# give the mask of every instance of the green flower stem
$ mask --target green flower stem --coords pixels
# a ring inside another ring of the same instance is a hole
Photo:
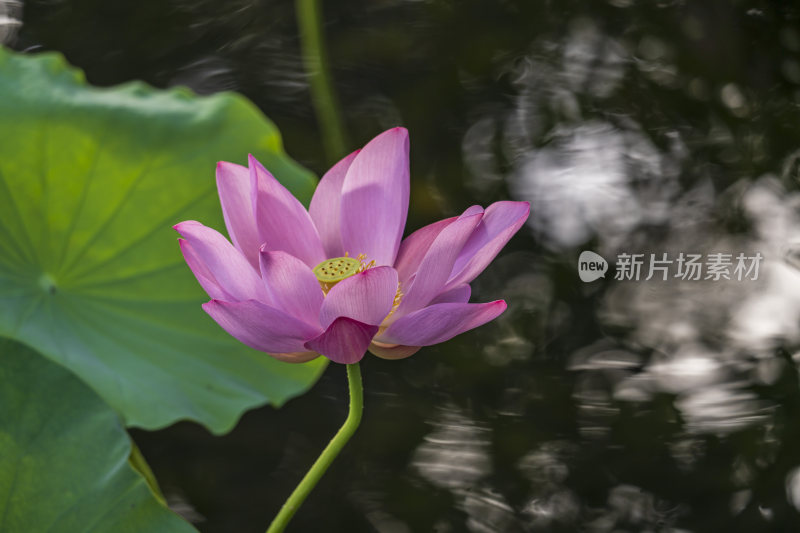
[[[330,465],[355,432],[361,420],[363,408],[363,391],[361,374],[359,363],[346,365],[348,379],[350,399],[349,413],[344,423],[326,447],[286,501],[268,529],[266,533],[280,533],[285,529],[291,519],[324,474]]]
[[[324,148],[330,164],[334,163],[346,154],[347,142],[345,130],[340,116],[328,66],[327,56],[323,44],[322,20],[320,4],[320,0],[295,0],[295,5],[303,56],[309,80],[312,99],[320,126],[322,131]]]

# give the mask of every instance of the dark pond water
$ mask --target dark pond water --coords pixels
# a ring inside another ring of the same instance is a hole
[[[473,300],[507,299],[509,310],[492,324],[399,362],[365,359],[366,412],[361,430],[293,521],[292,531],[392,532],[609,532],[800,531],[800,270],[800,7],[794,2],[679,1],[403,1],[326,2],[328,53],[353,148],[390,126],[404,124],[412,134],[412,189],[410,230],[478,204],[511,198],[532,202],[532,219],[474,286]],[[301,61],[293,8],[289,2],[182,0],[160,2],[31,0],[22,6],[5,0],[0,9],[23,20],[15,29],[0,15],[0,35],[17,50],[60,50],[98,86],[142,78],[155,86],[187,85],[202,93],[236,89],[255,101],[281,128],[289,154],[320,174],[327,167]],[[260,532],[347,412],[344,368],[332,365],[312,391],[277,410],[267,407],[248,413],[230,435],[215,438],[188,422],[157,432],[133,432],[174,507],[206,532]],[[675,276],[681,254],[761,256],[758,279],[683,279]],[[579,279],[577,263],[581,250],[593,250],[613,263],[605,278],[586,284]],[[614,280],[621,254],[646,254],[640,280]],[[659,270],[647,281],[650,253],[661,259],[673,260],[666,282]]]

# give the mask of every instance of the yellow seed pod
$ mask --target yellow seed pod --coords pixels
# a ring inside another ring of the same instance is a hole
[[[322,262],[313,269],[313,272],[320,282],[332,285],[357,273],[361,267],[361,263],[358,259],[350,257],[337,257]]]

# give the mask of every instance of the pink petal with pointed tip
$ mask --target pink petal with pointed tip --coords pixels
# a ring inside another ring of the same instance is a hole
[[[492,320],[502,313],[506,308],[506,302],[499,300],[494,302],[478,304],[442,303],[429,306],[402,317],[397,320],[385,331],[376,340],[382,343],[412,346],[427,346],[443,342],[465,331],[472,329]]]
[[[253,204],[251,196],[251,182],[249,169],[243,166],[232,163],[222,161],[217,164],[216,177],[217,186],[224,219],[228,233],[234,245],[248,260],[255,269],[259,268],[258,253],[261,245],[253,212]]]
[[[324,260],[325,256],[318,233],[308,213],[299,201],[264,168],[251,154],[249,161],[254,212],[260,240],[268,251],[278,250],[284,251],[299,258],[312,268]]]
[[[472,281],[486,268],[510,239],[520,228],[529,216],[531,205],[527,202],[502,201],[490,205],[486,210],[481,223],[465,245],[458,258],[453,268],[453,273],[447,284],[448,288]]]
[[[231,303],[217,300],[213,300],[202,305],[203,309],[226,331],[241,342],[257,350],[272,353],[306,352],[305,342],[318,336],[323,329],[314,327],[279,310],[256,301],[252,300]]]
[[[405,293],[399,306],[393,315],[391,320],[396,320],[402,316],[425,306],[442,290],[450,275],[454,263],[459,253],[481,220],[482,213],[470,208],[456,220],[443,229],[436,237],[420,263],[410,287],[403,288]]]
[[[185,221],[175,225],[174,229],[180,233],[188,243],[194,253],[194,259],[204,265],[204,276],[210,273],[217,284],[224,293],[224,299],[237,301],[253,299],[264,301],[266,294],[260,277],[247,260],[226,238],[216,231],[195,221]]]
[[[372,268],[343,280],[335,285],[327,294],[320,310],[319,319],[323,328],[327,328],[336,319],[343,316],[371,325],[379,325],[391,310],[398,286],[398,279],[396,271],[390,267],[385,266]]]
[[[422,347],[418,346],[390,345],[382,345],[373,341],[368,348],[370,352],[378,357],[389,360],[395,360],[407,358],[419,351]]]
[[[378,265],[392,265],[397,254],[406,221],[409,197],[409,151],[408,132],[403,128],[394,128],[375,137],[357,154],[348,170],[342,187],[341,210],[341,232],[343,249],[354,257],[362,253],[366,254],[369,260],[375,260]]]
[[[442,292],[430,301],[431,305],[438,303],[467,303],[471,295],[471,287],[467,284],[463,284]]]
[[[339,317],[330,325],[324,333],[305,343],[306,348],[318,352],[336,363],[349,364],[356,363],[362,359],[369,345],[372,338],[378,330],[378,326],[371,326],[346,317]]]
[[[319,312],[323,302],[324,294],[316,277],[310,268],[301,260],[283,251],[261,251],[260,256],[260,262],[261,276],[267,292],[267,298],[266,303],[314,326],[319,324]]]
[[[201,286],[212,299],[232,299],[219,285],[213,275],[199,258],[188,242],[184,239],[178,239],[179,245],[185,261],[195,276]]]
[[[334,165],[321,179],[310,202],[309,213],[319,234],[327,258],[344,257],[344,250],[342,246],[341,231],[341,202],[342,188],[346,174],[356,156],[361,150],[357,150],[347,156]]]

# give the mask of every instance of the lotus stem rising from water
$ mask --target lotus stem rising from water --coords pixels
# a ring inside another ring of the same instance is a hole
[[[322,355],[335,362],[346,364],[351,402],[348,418],[285,502],[267,532],[280,533],[358,427],[364,402],[359,363],[367,351],[386,359],[400,359],[416,353],[422,346],[437,344],[494,319],[506,309],[506,302],[470,303],[470,282],[479,275],[529,217],[528,202],[497,202],[484,209],[474,205],[459,215],[423,227],[403,240],[409,200],[409,132],[396,127],[381,134],[334,165],[322,178],[307,209],[251,155],[248,167],[220,161],[217,168],[217,186],[230,241],[217,231],[192,220],[176,224],[182,255],[211,300],[202,307],[223,329],[245,344],[286,362],[305,362]]]

